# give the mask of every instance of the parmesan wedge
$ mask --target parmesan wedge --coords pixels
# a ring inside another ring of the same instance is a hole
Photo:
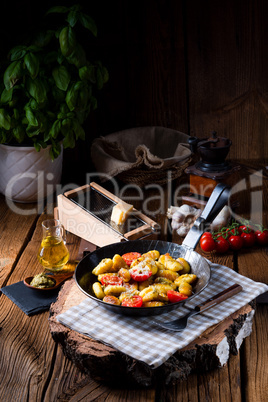
[[[118,225],[122,225],[126,220],[128,215],[131,211],[133,209],[133,205],[131,205],[122,201],[121,201],[113,207],[112,213],[111,216],[111,221]]]

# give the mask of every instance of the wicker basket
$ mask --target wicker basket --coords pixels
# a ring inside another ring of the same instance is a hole
[[[171,166],[167,169],[148,169],[146,166],[132,169],[126,171],[121,173],[117,176],[122,182],[127,183],[132,183],[137,185],[143,187],[148,184],[152,183],[156,184],[163,185],[170,181],[174,180],[180,177],[191,162],[191,159],[190,159],[181,165],[175,165]]]
[[[93,141],[91,149],[91,156],[97,172],[101,173],[100,177],[101,181],[107,180],[106,177],[116,177],[126,183],[132,183],[142,187],[150,183],[165,184],[169,181],[180,177],[190,162],[191,156],[191,152],[188,146],[188,135],[175,130],[163,127],[138,127],[110,134],[105,137],[98,138]]]

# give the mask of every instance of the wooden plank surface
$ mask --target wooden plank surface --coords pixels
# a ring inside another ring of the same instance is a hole
[[[26,316],[22,311],[5,296],[1,294],[0,301],[1,352],[0,367],[0,399],[4,401],[23,401],[32,400],[41,401],[51,377],[53,378],[55,358],[57,347],[51,339],[48,323],[48,312],[30,317]],[[19,236],[24,243],[27,237],[26,249],[17,248],[19,260],[14,267],[11,276],[7,275],[5,281],[7,285],[20,281],[26,276],[35,275],[43,270],[37,260],[37,253],[42,237],[41,223],[48,215],[41,215],[37,223],[37,228],[32,237],[32,219],[36,220],[36,216],[26,219],[20,219],[16,216],[12,220],[9,210],[9,230],[5,231],[5,236],[0,243],[8,256],[10,237]],[[69,361],[65,358],[65,362],[69,369],[62,371],[62,381],[57,381],[57,376],[53,379],[57,394],[59,385],[64,389],[69,387],[66,376],[67,372],[73,373],[72,378],[79,378],[79,372],[74,366],[70,367]],[[77,253],[79,242],[72,239],[68,246],[71,252],[71,258]],[[62,360],[58,367],[65,367]]]
[[[21,254],[29,241],[34,230],[38,215],[36,204],[11,204],[11,206],[15,208],[15,214],[7,204],[3,195],[0,195],[0,287],[3,287],[6,283],[8,278],[11,274]],[[28,215],[28,210],[35,210],[36,212]]]
[[[266,304],[257,304],[256,312],[251,336],[245,340],[242,359],[242,366],[247,368],[247,370],[242,370],[242,376],[244,384],[243,397],[247,400],[266,401],[268,393],[268,369],[267,360],[268,352],[267,337],[268,331],[267,308],[267,301]],[[267,275],[268,257],[266,247],[255,246],[255,248],[247,251],[239,252],[237,256],[237,262],[238,272],[258,282],[268,283]],[[266,227],[268,223],[268,204],[267,200],[268,192],[268,179],[265,175],[260,183],[263,185],[256,189],[261,192],[261,197],[257,199],[262,201],[260,206],[257,211],[253,211],[253,216]],[[260,349],[267,359],[258,359]],[[257,191],[254,188],[250,191]]]

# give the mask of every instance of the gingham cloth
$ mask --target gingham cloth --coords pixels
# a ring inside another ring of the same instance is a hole
[[[111,346],[120,351],[155,368],[162,364],[177,351],[186,346],[200,335],[208,328],[218,323],[260,295],[268,290],[268,286],[264,283],[256,282],[239,274],[227,267],[210,263],[212,276],[208,286],[198,295],[182,307],[176,310],[156,316],[146,317],[131,317],[119,315],[102,307],[92,299],[88,298],[76,306],[57,316],[59,322],[76,331]],[[236,283],[240,284],[244,290],[208,310],[189,319],[187,328],[181,332],[174,332],[162,328],[155,324],[154,321],[162,322],[176,319],[188,313],[187,307],[192,308]]]

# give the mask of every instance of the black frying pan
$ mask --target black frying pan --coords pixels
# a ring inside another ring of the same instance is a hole
[[[201,216],[196,220],[194,225],[185,238],[181,246],[177,244],[158,240],[139,240],[116,243],[100,248],[83,258],[77,266],[75,273],[75,279],[78,286],[87,296],[96,301],[99,305],[116,313],[127,315],[140,316],[145,316],[161,314],[172,310],[184,305],[186,301],[190,300],[205,289],[209,282],[211,274],[209,265],[206,259],[194,251],[194,249],[199,240],[202,233],[206,230],[207,224],[211,222],[227,202],[229,195],[229,190],[225,185],[219,184],[214,190]],[[191,273],[196,274],[198,278],[196,284],[193,288],[193,295],[182,301],[157,307],[147,307],[135,308],[110,304],[96,298],[92,289],[93,283],[97,281],[97,277],[91,271],[96,267],[103,258],[112,258],[116,254],[121,255],[128,252],[136,251],[142,254],[150,250],[157,250],[162,254],[169,253],[174,258],[183,257],[188,261],[191,267]]]

